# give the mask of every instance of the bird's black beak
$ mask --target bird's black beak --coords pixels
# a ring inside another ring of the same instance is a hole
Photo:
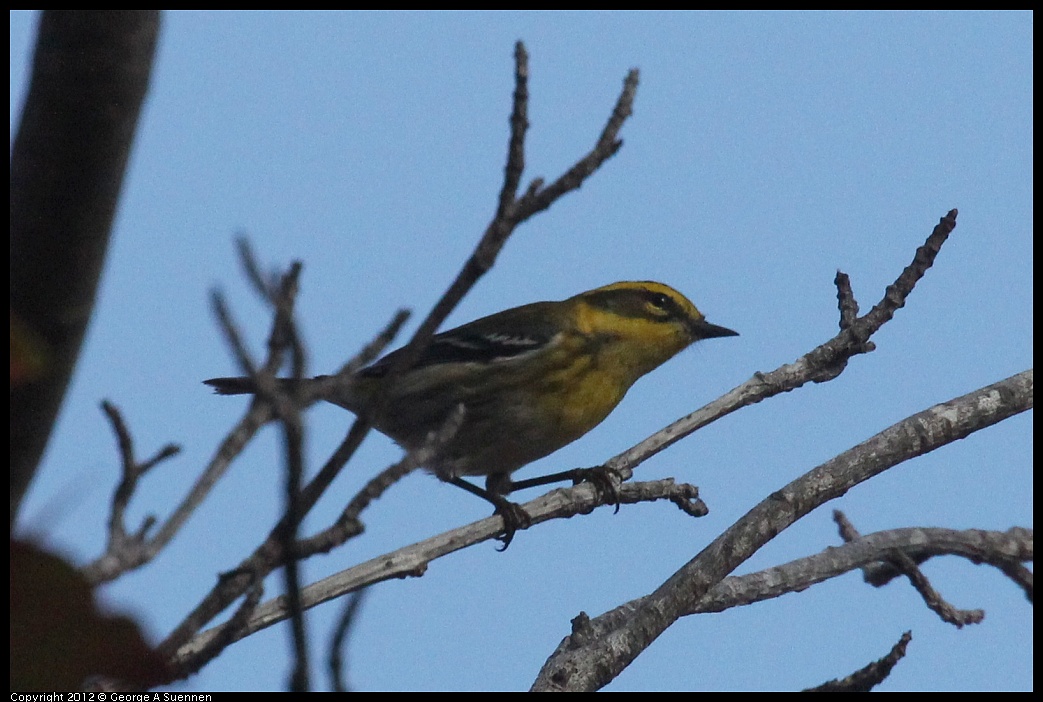
[[[738,336],[739,333],[730,329],[718,325],[712,324],[704,320],[690,325],[693,335],[695,339],[703,339],[733,336]]]

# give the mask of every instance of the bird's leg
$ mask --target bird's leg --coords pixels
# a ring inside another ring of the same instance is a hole
[[[500,515],[504,522],[504,534],[497,538],[504,543],[498,550],[503,551],[509,546],[517,530],[528,528],[531,524],[531,518],[521,506],[506,499],[503,495],[510,492],[511,483],[508,476],[490,475],[487,479],[487,488],[483,489],[459,477],[450,478],[445,481],[484,499],[494,505],[495,509],[494,514]],[[502,489],[506,480],[506,492]]]
[[[587,468],[578,468],[520,481],[511,482],[507,494],[519,490],[551,484],[564,481],[572,481],[574,485],[584,482],[593,484],[601,496],[605,497],[608,503],[615,505],[615,512],[619,512],[620,504],[620,496],[617,484],[620,480],[619,473],[603,465]]]

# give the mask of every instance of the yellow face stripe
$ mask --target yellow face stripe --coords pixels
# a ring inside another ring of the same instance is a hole
[[[667,285],[651,281],[628,281],[611,284],[575,296],[592,306],[629,318],[639,318],[652,321],[685,320],[700,322],[705,318],[699,311],[684,295]]]

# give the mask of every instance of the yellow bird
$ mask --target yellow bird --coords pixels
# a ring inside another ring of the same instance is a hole
[[[366,413],[401,348],[360,371],[349,383],[330,383],[328,376],[299,380],[303,396],[325,400],[365,417],[375,428],[410,450],[423,445],[429,433],[438,430],[456,408],[463,406],[462,424],[427,467],[439,477],[490,500],[509,523],[514,505],[504,498],[516,484],[509,478],[514,471],[580,438],[607,417],[637,380],[698,340],[738,335],[735,331],[707,322],[701,312],[682,294],[661,282],[617,282],[558,301],[537,302],[505,310],[436,335],[419,359],[392,381],[383,413],[370,417]],[[251,378],[218,378],[204,381],[222,395],[256,392]],[[486,491],[460,477],[486,475]],[[504,543],[509,543],[517,524],[508,524]],[[540,483],[538,479],[524,482],[526,487]]]

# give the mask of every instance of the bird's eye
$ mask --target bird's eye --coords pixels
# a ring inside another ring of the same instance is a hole
[[[660,293],[656,293],[651,296],[650,301],[653,306],[660,309],[665,310],[669,307],[670,299],[666,294]]]

